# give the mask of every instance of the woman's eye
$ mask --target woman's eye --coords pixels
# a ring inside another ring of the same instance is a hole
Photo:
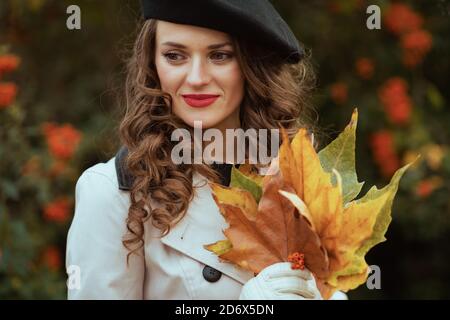
[[[232,57],[233,56],[229,53],[223,52],[216,52],[211,55],[211,59],[213,60],[222,61],[226,60]]]
[[[178,61],[182,60],[183,56],[177,53],[173,53],[173,52],[171,53],[165,53],[164,56],[168,61],[178,62]]]

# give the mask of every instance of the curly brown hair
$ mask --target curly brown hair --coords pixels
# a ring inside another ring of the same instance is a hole
[[[129,149],[125,163],[134,180],[130,193],[131,204],[129,208],[127,223],[128,232],[122,243],[129,251],[128,256],[144,246],[144,223],[151,218],[153,225],[165,235],[170,232],[170,228],[183,218],[190,203],[194,196],[194,189],[192,181],[194,170],[210,180],[217,182],[220,176],[212,167],[206,164],[174,164],[171,159],[171,151],[174,145],[170,138],[173,130],[179,128],[190,129],[172,111],[172,100],[169,94],[162,91],[155,66],[155,40],[157,21],[151,19],[139,22],[138,31],[131,56],[127,61],[127,75],[125,89],[126,111],[119,127],[120,141]],[[240,108],[241,128],[245,130],[249,128],[262,129],[276,129],[283,126],[291,138],[300,127],[305,127],[312,132],[316,130],[311,116],[314,111],[311,105],[311,93],[315,87],[315,75],[309,53],[297,64],[288,64],[255,44],[233,36],[233,44],[245,81],[245,93]],[[150,194],[152,200],[159,204],[156,208],[151,206]]]

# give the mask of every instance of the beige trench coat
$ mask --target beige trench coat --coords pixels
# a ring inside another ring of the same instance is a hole
[[[173,227],[168,235],[159,239],[160,231],[149,222],[145,224],[145,244],[140,256],[131,255],[128,268],[125,260],[128,252],[122,245],[122,239],[126,231],[126,220],[130,203],[129,192],[119,190],[114,157],[106,163],[99,163],[88,169],[80,176],[76,186],[76,196],[75,213],[68,233],[66,257],[66,267],[75,266],[79,273],[79,285],[68,289],[68,299],[238,299],[243,284],[252,277],[253,273],[244,270],[230,263],[220,262],[215,254],[203,248],[204,244],[211,243],[225,238],[221,230],[228,226],[212,198],[210,188],[207,183],[203,187],[194,189],[197,193],[190,205],[185,217]],[[209,266],[223,273],[216,282],[207,281],[203,275],[204,266]],[[194,185],[205,182],[205,178],[196,173],[193,180]]]
[[[166,236],[159,238],[160,232],[148,220],[145,226],[145,244],[139,255],[131,255],[128,268],[126,262],[127,251],[122,244],[122,239],[126,231],[126,220],[130,203],[128,191],[120,190],[115,165],[115,157],[106,162],[97,164],[87,169],[79,178],[76,185],[76,200],[74,217],[67,236],[66,268],[70,269],[68,284],[68,299],[238,299],[243,284],[255,275],[251,272],[244,270],[230,263],[221,262],[215,254],[203,248],[203,244],[208,244],[225,238],[222,231],[228,226],[212,197],[210,188],[204,177],[196,173],[193,180],[194,185],[204,185],[199,188],[185,216]],[[206,266],[212,267],[216,275],[220,273],[220,278],[214,282],[208,281],[202,272]]]

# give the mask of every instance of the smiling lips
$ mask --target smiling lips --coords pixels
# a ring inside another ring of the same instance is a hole
[[[182,95],[186,103],[192,107],[197,108],[203,108],[208,106],[215,102],[219,95],[205,94],[189,94],[185,95]]]

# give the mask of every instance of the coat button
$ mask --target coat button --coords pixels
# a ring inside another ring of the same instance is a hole
[[[219,270],[216,270],[216,269],[206,265],[203,270],[203,275],[204,279],[210,282],[215,282],[219,280],[222,274]]]

